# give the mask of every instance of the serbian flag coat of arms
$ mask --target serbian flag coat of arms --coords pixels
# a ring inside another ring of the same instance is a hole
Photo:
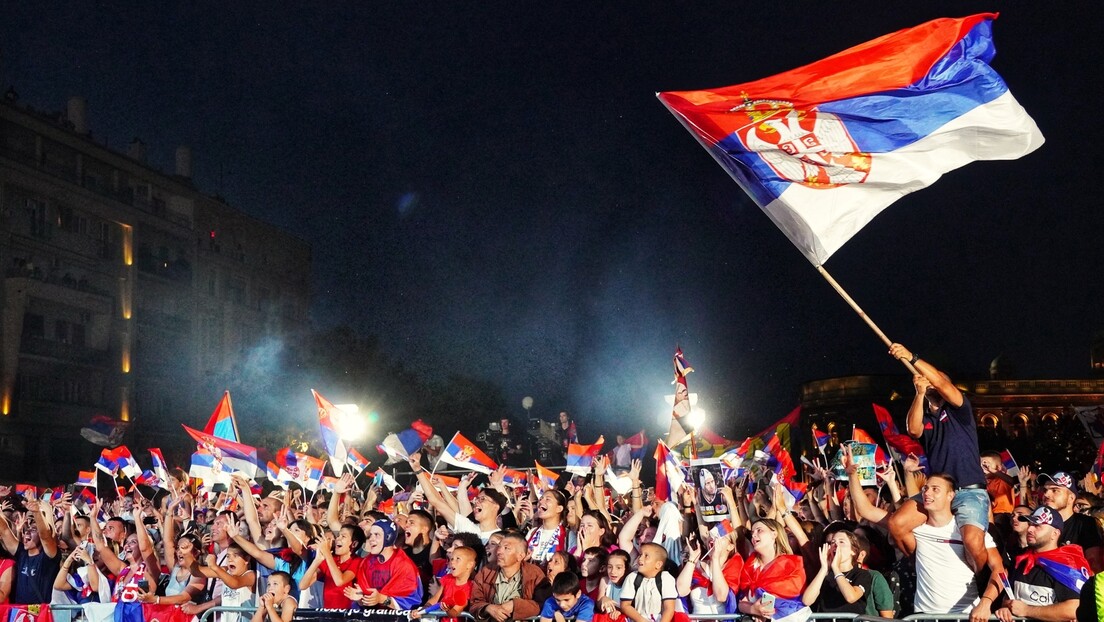
[[[799,68],[756,81],[711,90],[659,92],[658,97],[810,261],[818,267],[886,207],[904,195],[932,185],[941,175],[976,160],[1016,159],[1039,148],[1044,139],[1033,120],[1013,97],[1004,81],[988,64],[995,55],[991,25],[997,14],[980,14],[957,19],[943,18],[892,33]]]

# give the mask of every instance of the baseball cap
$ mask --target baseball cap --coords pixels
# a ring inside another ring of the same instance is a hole
[[[1041,506],[1034,511],[1030,516],[1022,516],[1018,517],[1019,521],[1030,523],[1032,525],[1048,525],[1060,530],[1064,528],[1064,521],[1058,511],[1046,506]]]
[[[1074,479],[1068,473],[1059,471],[1052,476],[1044,473],[1038,476],[1038,481],[1040,485],[1045,485],[1049,483],[1058,486],[1066,488],[1076,493],[1076,491]]]

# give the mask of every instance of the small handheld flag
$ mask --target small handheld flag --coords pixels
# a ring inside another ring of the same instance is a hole
[[[349,455],[338,429],[339,419],[342,415],[335,406],[315,390],[311,389],[312,394],[315,398],[320,428],[321,440],[336,475],[341,476]]]
[[[461,434],[457,432],[443,451],[439,460],[456,467],[482,473],[488,475],[497,468],[497,464],[486,454]]]

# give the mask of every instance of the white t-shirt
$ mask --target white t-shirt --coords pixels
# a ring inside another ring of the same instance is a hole
[[[625,578],[620,597],[622,602],[631,600],[638,613],[644,617],[654,621],[659,620],[662,616],[663,600],[677,600],[678,596],[674,577],[662,570],[655,578],[643,578],[640,583],[639,594],[636,585],[638,573],[634,571]]]
[[[481,531],[478,524],[468,518],[457,513],[454,521],[453,530],[458,533],[472,533],[477,535],[485,546],[491,535],[500,530],[498,528],[488,531]]]
[[[950,613],[969,613],[978,600],[978,593],[973,572],[965,562],[965,550],[960,532],[953,517],[943,527],[933,527],[926,523],[913,530],[916,541],[915,561],[917,581],[915,597],[915,610],[919,613],[945,614]],[[990,535],[985,533],[985,548],[995,548],[995,543]]]

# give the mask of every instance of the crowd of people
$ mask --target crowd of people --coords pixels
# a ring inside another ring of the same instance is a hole
[[[970,400],[940,370],[896,343],[890,353],[914,368],[915,393],[905,427],[924,447],[926,468],[917,456],[877,469],[880,486],[864,486],[847,446],[840,448],[846,480],[819,464],[808,469],[810,485],[804,497],[795,500],[781,483],[751,469],[722,482],[707,473],[676,488],[643,486],[638,459],[622,469],[603,456],[595,457],[587,477],[563,475],[555,485],[538,478],[521,485],[508,481],[504,466],[486,476],[466,473],[454,490],[443,483],[422,451],[410,454],[411,492],[400,499],[375,486],[361,492],[350,472],[338,479],[332,491],[308,496],[300,488],[260,490],[246,478],[234,475],[227,491],[200,493],[182,470],[174,468],[166,489],[148,499],[136,491],[109,501],[5,492],[0,521],[0,602],[17,604],[138,602],[196,615],[215,607],[247,607],[247,613],[221,612],[223,622],[251,614],[253,622],[288,622],[301,609],[368,609],[413,618],[470,616],[491,620],[670,622],[685,615],[716,614],[799,622],[813,612],[899,617],[910,613],[957,614],[977,622],[985,619],[1096,620],[1104,605],[1104,584],[1097,588],[1093,573],[1104,568],[1099,490],[1092,476],[1077,482],[1069,473],[1007,475],[998,453],[979,450]],[[616,493],[608,479],[627,477],[627,493]]]

